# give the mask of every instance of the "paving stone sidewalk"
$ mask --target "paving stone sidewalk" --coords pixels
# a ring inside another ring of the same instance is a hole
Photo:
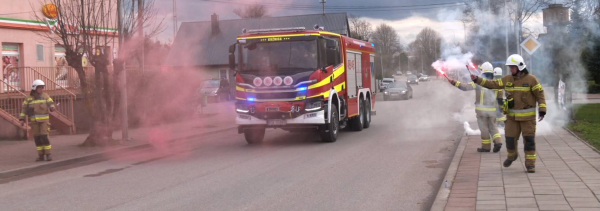
[[[537,159],[536,166],[536,173],[528,174],[525,170],[522,137],[519,141],[519,153],[520,157],[510,168],[503,168],[502,163],[507,156],[505,145],[500,153],[482,153],[476,152],[476,148],[480,147],[480,136],[470,136],[466,138],[467,143],[455,177],[445,209],[449,211],[468,210],[503,210],[518,211],[557,210],[594,211],[600,211],[600,153],[595,151],[566,130],[560,127],[555,127],[552,131],[536,136]]]

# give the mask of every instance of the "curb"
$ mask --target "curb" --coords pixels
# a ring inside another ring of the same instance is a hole
[[[149,143],[144,143],[136,145],[97,153],[63,160],[51,162],[44,164],[26,167],[0,172],[0,179],[8,179],[8,178],[39,171],[51,169],[92,160],[99,161],[105,161],[110,159],[111,155],[116,155],[128,152],[150,148],[153,146]],[[175,142],[182,141],[202,136],[210,135],[220,133],[237,128],[237,126],[233,127],[229,127],[188,136],[172,139],[167,140],[167,142]]]
[[[460,142],[456,150],[453,158],[444,178],[442,183],[439,188],[435,199],[430,211],[443,211],[447,203],[451,188],[453,184],[453,181],[455,177],[466,146],[468,134],[467,136],[463,131]],[[446,182],[449,185],[446,188]]]
[[[600,150],[598,149],[597,149],[591,145],[586,141],[581,138],[574,132],[569,129],[565,126],[563,126],[563,130],[564,129],[570,133],[572,135],[589,147],[594,151],[595,151],[595,152],[600,154]]]

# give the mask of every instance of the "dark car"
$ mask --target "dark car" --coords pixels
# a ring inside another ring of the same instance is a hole
[[[414,84],[418,85],[419,81],[418,77],[416,75],[412,75],[412,74],[408,76],[407,83],[410,84]]]
[[[206,95],[208,101],[213,102],[227,101],[231,98],[229,83],[225,80],[211,79],[209,80],[205,80],[202,85],[202,86],[199,91],[200,96]]]
[[[407,83],[399,81],[398,81],[388,85],[388,87],[384,92],[384,101],[386,101],[392,99],[405,99],[407,100],[413,97],[413,91],[411,87]]]

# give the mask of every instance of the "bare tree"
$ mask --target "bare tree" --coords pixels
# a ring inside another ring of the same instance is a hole
[[[413,66],[416,66],[418,70],[422,70],[428,74],[433,74],[433,71],[430,65],[439,58],[441,46],[441,41],[442,39],[438,32],[430,28],[426,27],[420,31],[415,40],[409,46],[411,53],[414,57]]]
[[[244,19],[255,18],[268,17],[268,9],[264,6],[266,5],[256,4],[252,4],[254,5],[250,5],[243,8],[235,8],[233,12],[241,18]]]
[[[115,28],[117,28],[117,20],[115,19],[116,1],[112,0],[47,0],[43,3],[55,4],[58,13],[56,19],[48,22],[54,22],[50,33],[39,33],[58,45],[63,46],[66,51],[66,58],[68,65],[74,68],[79,77],[82,94],[84,95],[85,103],[91,117],[90,133],[84,144],[89,146],[110,144],[113,132],[111,119],[114,109],[113,86],[109,69],[109,57],[112,53],[109,46],[114,46],[114,39],[117,35]],[[95,70],[93,73],[86,72],[82,64],[82,57],[86,57]],[[47,19],[37,16],[38,21]]]
[[[352,15],[351,14],[349,19],[350,27],[350,33],[352,38],[358,39],[366,41],[370,41],[369,40],[373,31],[371,24],[367,21],[365,20],[360,18],[360,16]]]
[[[115,71],[110,71],[114,68],[109,59],[113,52],[110,48],[116,45],[118,33],[123,33],[130,38],[137,26],[135,22],[136,15],[124,16],[123,20],[125,31],[117,32],[118,25],[117,14],[118,0],[40,0],[44,4],[52,4],[56,6],[57,18],[50,20],[37,14],[35,19],[49,23],[50,33],[43,32],[37,33],[55,44],[64,47],[67,63],[77,72],[85,105],[90,115],[90,134],[82,145],[87,146],[107,145],[115,142],[112,138],[116,98],[115,73],[121,70],[119,65],[115,64]],[[132,58],[124,55],[134,55],[135,44],[125,42],[125,46],[119,46],[119,59],[113,62],[121,61],[125,58]],[[84,56],[94,68],[94,72],[89,72],[83,67],[82,60]],[[146,18],[144,23],[150,23],[150,18]],[[152,8],[148,10],[149,14],[153,12]],[[151,30],[151,34],[158,31]]]
[[[374,43],[375,43],[377,51],[377,56],[378,56],[377,60],[382,62],[375,62],[379,67],[377,73],[378,75],[381,71],[381,68],[386,72],[383,74],[388,76],[396,72],[392,70],[396,67],[395,57],[399,56],[402,50],[397,32],[390,26],[386,24],[382,24],[377,26],[376,30],[372,33],[371,38]],[[383,63],[381,67],[380,63]]]

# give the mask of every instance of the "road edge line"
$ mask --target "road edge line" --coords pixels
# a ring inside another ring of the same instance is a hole
[[[141,144],[135,145],[111,150],[67,159],[63,160],[55,161],[45,164],[19,168],[0,172],[0,179],[6,179],[17,176],[30,173],[56,168],[69,165],[83,162],[93,160],[103,161],[110,160],[111,155],[115,155],[123,153],[128,152],[144,149],[152,147],[151,143],[143,143]],[[166,142],[176,142],[188,140],[196,137],[209,135],[221,133],[230,130],[237,128],[236,126],[206,132],[167,140]]]
[[[466,146],[468,136],[467,136],[464,131],[461,137],[460,142],[456,150],[451,163],[441,184],[439,188],[435,199],[430,211],[443,211],[447,203],[451,188],[453,184],[453,181],[455,177]],[[445,187],[447,182],[449,187]]]

